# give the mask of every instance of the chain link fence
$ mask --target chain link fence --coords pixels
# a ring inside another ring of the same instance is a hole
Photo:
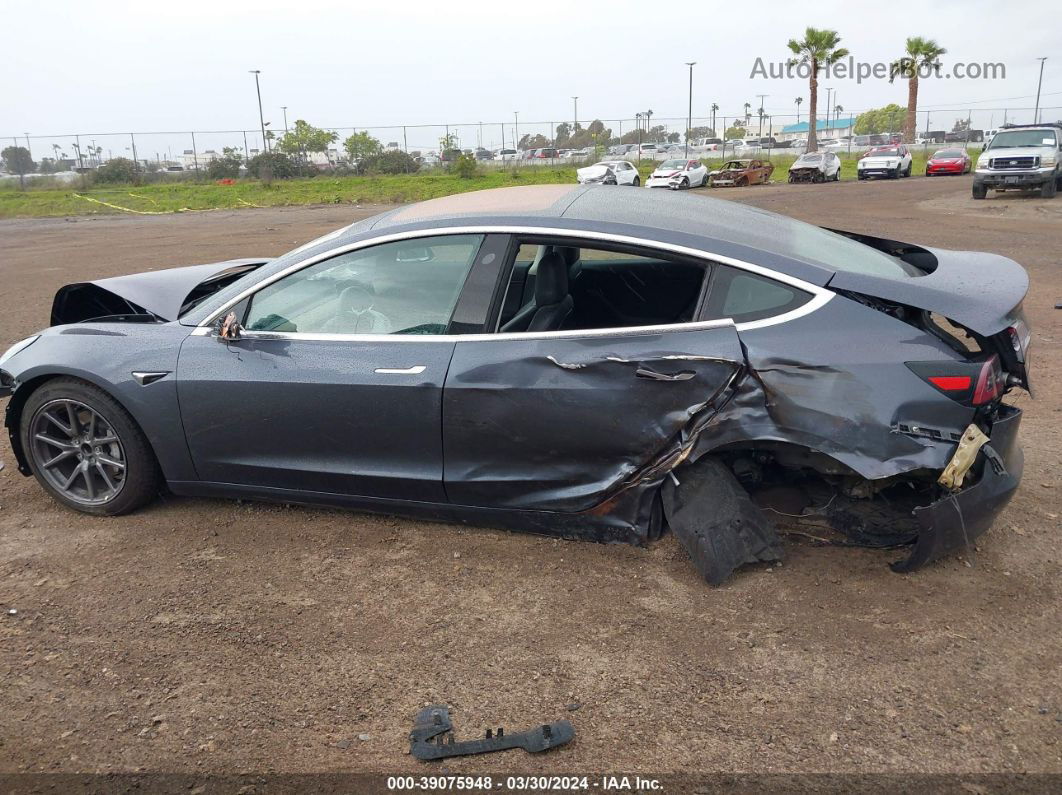
[[[229,148],[245,161],[277,143],[275,139],[264,141],[260,128],[241,130],[80,133],[45,135],[32,133],[10,134],[0,137],[0,149],[10,145],[27,148],[39,171],[85,172],[116,158],[127,158],[147,172],[169,171],[179,174],[205,177],[208,164]],[[507,121],[402,125],[323,127],[337,136],[325,152],[311,153],[311,162],[322,168],[340,165],[349,159],[342,143],[354,132],[367,132],[385,147],[425,158],[427,166],[434,165],[446,139],[465,152],[480,150],[484,165],[510,166],[512,155],[498,158],[498,149],[521,150],[521,165],[554,164],[569,154],[547,151],[547,157],[523,159],[524,148],[564,147],[575,122],[571,119],[524,121],[516,114]],[[789,142],[807,136],[807,108],[795,108],[793,113],[757,113],[750,105],[742,112],[730,114],[708,110],[692,117],[693,144],[702,138],[766,138],[770,148],[786,149]],[[1011,108],[930,108],[917,113],[917,135],[927,147],[964,141],[962,130],[968,130],[969,146],[979,148],[986,132],[996,130],[1008,123],[1033,123],[1034,107]],[[599,157],[617,143],[659,142],[685,146],[687,118],[661,117],[648,110],[627,119],[578,119],[579,128],[593,129],[594,135],[583,134],[580,157]],[[855,124],[863,111],[820,107],[817,132],[820,141],[850,137],[860,131]],[[902,110],[885,119],[876,133],[902,132],[906,113]],[[1039,109],[1040,122],[1062,120],[1062,107],[1047,107]],[[692,153],[699,157],[723,156],[727,150],[710,150],[696,145]],[[681,154],[675,149],[661,151],[656,157]],[[854,153],[862,145],[859,139],[848,143]]]

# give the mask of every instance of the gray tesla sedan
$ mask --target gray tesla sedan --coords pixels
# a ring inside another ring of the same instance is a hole
[[[1027,388],[1029,331],[1020,308],[1029,284],[1024,269],[1001,255],[943,250],[818,227],[724,200],[586,186],[542,185],[469,193],[411,205],[353,224],[275,259],[244,259],[66,285],[55,295],[49,328],[13,345],[0,360],[0,394],[10,394],[5,420],[18,466],[63,505],[91,514],[119,514],[145,506],[164,487],[173,493],[315,503],[642,545],[668,530],[675,532],[708,582],[721,582],[737,565],[779,558],[786,528],[811,518],[832,527],[841,543],[910,549],[893,567],[903,572],[962,548],[987,529],[1018,487],[1024,459],[1016,440],[1021,411],[1002,400],[1014,388]]]

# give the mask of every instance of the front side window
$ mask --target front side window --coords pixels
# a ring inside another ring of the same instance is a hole
[[[322,261],[285,277],[255,293],[251,299],[244,322],[247,331],[359,334],[444,334],[470,268],[483,239],[483,235],[451,235],[400,241],[357,250]]]

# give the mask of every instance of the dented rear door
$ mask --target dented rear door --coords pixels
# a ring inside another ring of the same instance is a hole
[[[656,331],[576,332],[479,335],[458,341],[443,390],[444,483],[448,499],[455,504],[500,508],[575,512],[591,509],[659,465],[669,469],[692,433],[700,433],[705,412],[726,399],[744,371],[743,351],[733,324],[725,322],[676,326]]]

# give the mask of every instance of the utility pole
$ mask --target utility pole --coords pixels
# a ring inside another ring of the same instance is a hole
[[[25,139],[26,141],[28,154],[30,159],[32,160],[32,151],[30,141],[30,137],[28,132],[24,132]]]
[[[245,165],[249,165],[249,152],[248,148],[246,131],[242,131],[243,133],[244,148],[245,158]]]
[[[764,116],[764,99],[770,95],[762,94],[755,95],[759,98],[758,112],[759,122],[759,136],[762,137],[762,124]]]
[[[1033,123],[1038,125],[1039,121],[1040,99],[1044,66],[1047,57],[1041,57],[1038,59],[1040,62],[1040,68],[1036,100],[1036,104]]]
[[[134,164],[134,173],[139,172],[139,165],[136,148],[134,134],[130,132],[131,148]]]
[[[832,88],[826,87],[827,95],[827,101],[825,125],[824,132],[827,138],[829,137],[830,123],[830,118],[831,98],[833,90]]]
[[[686,62],[689,72],[688,114],[687,119],[687,124],[685,138],[685,142],[684,157],[689,158],[689,143],[690,131],[692,127],[692,89],[693,67],[697,62]]]
[[[572,98],[574,103],[573,112],[573,135],[578,125],[578,96],[573,96]]]
[[[286,135],[289,131],[286,111],[287,111],[287,106],[281,106],[281,107],[283,113],[284,129]]]
[[[261,99],[259,78],[260,70],[248,70],[255,76],[256,90],[259,110],[261,131],[263,142],[263,149],[267,154],[270,150],[268,140],[266,137],[264,118]]]
[[[519,151],[518,142],[519,144],[518,125],[518,111],[514,111],[514,149]]]

